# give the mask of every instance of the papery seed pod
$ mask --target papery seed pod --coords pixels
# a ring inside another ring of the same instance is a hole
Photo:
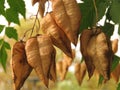
[[[32,0],[32,5],[33,5],[38,2],[39,2],[39,8],[40,16],[43,17],[45,10],[45,4],[47,0]]]
[[[52,17],[52,13],[49,13],[42,19],[40,25],[41,23],[40,27],[41,25],[41,30],[43,30],[43,32],[49,35],[50,35],[51,38],[54,45],[61,49],[64,53],[70,57],[72,57],[71,46],[71,44],[65,33],[58,27],[56,23]]]
[[[104,33],[99,29],[101,28],[93,28],[95,29],[95,33],[94,30],[92,30],[94,34],[90,39],[87,47],[88,56],[91,57],[92,61],[95,66],[96,70],[103,76],[105,81],[106,81],[110,79],[110,69],[113,56],[112,48],[110,40],[105,34],[106,33]]]
[[[71,65],[75,56],[75,49],[72,49],[72,58],[68,56],[63,53],[63,58],[64,60],[67,64],[69,67]]]
[[[90,30],[86,29],[82,31],[84,32],[81,33],[80,40],[80,50],[83,56],[83,57],[85,60],[86,65],[89,77],[90,79],[93,74],[95,69],[95,67],[92,60],[91,59],[88,55],[87,51],[88,43],[93,34],[94,33]]]
[[[36,37],[33,37],[27,40],[25,48],[26,51],[27,59],[30,66],[31,64],[31,68],[32,66],[35,70],[38,76],[43,83],[47,86],[48,86],[48,81],[46,76],[45,78],[44,72],[42,67],[42,63],[40,55],[39,50],[38,42]]]
[[[14,74],[12,74],[14,82],[14,90],[20,90],[20,89],[23,85],[25,81],[30,74],[32,70],[32,67],[28,64],[25,51],[25,43],[22,41],[18,42],[16,42],[13,47],[12,50],[12,61],[11,59],[12,73]]]
[[[71,42],[75,45],[77,44],[77,41],[76,41],[72,31],[71,23],[66,11],[65,8],[64,4],[62,0],[51,0],[52,3],[53,17],[55,20],[57,24],[65,33]]]
[[[85,76],[86,72],[86,65],[83,61],[80,66],[80,72],[79,81],[79,85],[81,85]]]
[[[118,50],[118,39],[113,39],[115,40],[111,41],[112,45],[112,49],[113,53],[116,53]]]
[[[80,76],[80,70],[81,66],[80,63],[76,63],[75,66],[75,76],[79,84]]]
[[[67,62],[64,61],[66,60],[62,60],[62,73],[60,77],[60,79],[61,81],[65,79],[69,66],[68,67]]]
[[[62,70],[63,64],[62,66],[62,61],[58,61],[56,64],[56,70],[58,74],[59,78],[60,77],[62,76],[63,68]]]
[[[52,60],[50,70],[50,81],[51,79],[54,83],[57,79],[56,70],[56,64],[55,59],[56,51],[55,48],[52,54]]]
[[[63,0],[66,11],[70,19],[72,29],[74,36],[76,40],[74,41],[77,41],[78,37],[79,30],[80,26],[81,14],[80,9],[78,5],[76,0]]]
[[[55,56],[54,53],[55,55],[54,50],[55,50],[52,44],[52,42],[49,36],[47,35],[40,35],[36,37],[38,38],[37,39],[39,47],[40,56],[42,64],[43,71],[45,76],[47,79],[46,78],[47,82],[48,83],[49,79],[50,72],[50,68],[52,64],[53,63],[51,63],[53,59],[53,54],[55,58]],[[47,83],[47,87],[48,85]]]
[[[119,80],[120,74],[120,64],[118,64],[115,69],[111,72],[111,77],[115,80],[116,84]]]

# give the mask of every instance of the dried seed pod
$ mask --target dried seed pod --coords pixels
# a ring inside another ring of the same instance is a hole
[[[40,16],[43,17],[45,10],[45,4],[47,0],[32,0],[32,5],[33,5],[38,2],[39,2],[39,8]]]
[[[56,64],[55,59],[56,51],[55,48],[52,54],[52,60],[50,70],[50,81],[51,79],[54,83],[57,79],[56,70]]]
[[[120,74],[120,64],[118,64],[115,69],[111,72],[111,77],[115,80],[116,84],[119,80]]]
[[[72,58],[68,56],[63,53],[63,58],[69,67],[72,63],[73,61],[73,59],[75,56],[75,49],[72,49]]]
[[[103,76],[105,81],[109,80],[110,78],[110,69],[113,56],[112,48],[111,44],[110,39],[108,39],[106,35],[99,29],[101,28],[93,28],[95,29],[95,33],[93,29],[92,32],[93,30],[93,35],[90,39],[87,47],[87,51],[88,55],[92,60],[93,64],[94,64],[97,71]]]
[[[42,63],[40,55],[39,50],[38,42],[36,37],[33,37],[27,40],[25,48],[26,51],[27,59],[30,66],[31,64],[31,68],[32,66],[35,70],[38,76],[43,83],[47,86],[48,86],[48,81],[46,76],[45,78],[44,72],[42,67]]]
[[[80,40],[80,50],[82,54],[82,55],[85,60],[86,65],[89,77],[90,79],[93,74],[95,69],[95,67],[92,60],[91,59],[88,55],[87,51],[88,43],[93,34],[94,33],[90,30],[86,29],[82,31],[84,32],[81,33]]]
[[[77,42],[79,30],[81,17],[81,13],[78,5],[76,0],[63,0],[66,11],[70,19],[72,29],[74,36]]]
[[[113,53],[116,53],[118,50],[118,39],[113,39],[115,40],[111,41],[112,45],[112,49]]]
[[[76,63],[75,66],[75,76],[79,84],[80,76],[80,70],[81,66],[80,63]]]
[[[50,69],[50,68],[52,64],[51,63],[53,59],[53,55],[55,58],[55,55],[54,50],[55,50],[52,44],[52,42],[49,36],[47,35],[39,35],[41,36],[37,36],[37,39],[39,47],[40,56],[42,64],[42,66],[45,77],[47,77],[47,83],[49,81]],[[47,85],[48,87],[48,84]]]
[[[62,0],[51,0],[52,4],[53,16],[57,24],[65,33],[71,42],[75,45],[77,44],[77,41],[76,41],[72,31],[71,23],[66,11],[65,8],[64,4]]]
[[[56,69],[59,76],[60,78],[62,76],[63,68],[62,70],[63,65],[62,67],[62,61],[58,61],[56,64]]]
[[[83,61],[83,63],[81,63],[80,68],[80,72],[79,81],[79,85],[81,85],[86,73],[86,65]]]
[[[52,17],[52,13],[49,13],[42,19],[40,25],[41,23],[40,27],[41,25],[41,30],[43,30],[43,32],[49,35],[50,35],[51,38],[54,45],[61,49],[64,53],[70,57],[72,57],[72,56],[71,52],[72,54],[71,49],[71,44],[65,33],[58,27],[56,23]]]
[[[20,89],[23,85],[25,81],[31,72],[32,71],[32,67],[28,64],[25,51],[25,43],[21,41],[20,42],[16,42],[13,47],[12,52],[12,59],[11,63],[13,76],[14,84],[14,89],[16,90],[20,90]]]

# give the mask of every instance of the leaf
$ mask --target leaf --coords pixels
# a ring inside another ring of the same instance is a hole
[[[112,5],[111,3],[110,14],[111,17],[113,22],[117,24],[118,23],[120,23],[120,9],[119,11],[120,7],[120,1],[118,0],[113,0]]]
[[[0,25],[0,33],[3,31],[4,25]]]
[[[117,90],[120,90],[120,83],[118,83]]]
[[[5,15],[5,9],[4,11],[5,5],[4,7],[5,0],[0,0],[0,15]]]
[[[12,27],[6,27],[5,34],[9,37],[7,38],[12,38],[16,40],[18,40],[18,35],[16,29],[15,29]]]
[[[6,65],[7,57],[7,53],[4,46],[2,46],[0,50],[0,61],[4,69],[5,71],[6,69]]]
[[[26,11],[25,4],[24,0],[7,0],[7,1],[10,6],[10,8],[11,8],[18,13],[20,13],[25,19],[26,16],[25,15]]]
[[[114,31],[114,25],[109,23],[105,22],[105,24],[102,28],[103,31],[108,37],[112,36],[112,35]]]
[[[107,20],[111,21],[112,19],[110,13],[110,7],[109,7],[106,13],[106,20]]]
[[[4,41],[4,47],[7,49],[11,49],[11,47],[9,43]]]
[[[4,40],[2,39],[0,39],[0,46],[1,46]]]
[[[120,36],[120,25],[119,23],[118,33]]]
[[[112,64],[111,71],[113,71],[119,63],[120,59],[120,57],[119,57],[115,55],[114,56],[114,60],[113,58]]]
[[[10,8],[6,10],[6,15],[5,16],[8,22],[12,22],[18,24],[20,24],[19,19],[18,13],[17,13],[14,9]],[[13,0],[11,0],[11,1],[12,1]]]
[[[102,75],[100,75],[99,78],[98,82],[98,86],[101,85],[104,79]]]

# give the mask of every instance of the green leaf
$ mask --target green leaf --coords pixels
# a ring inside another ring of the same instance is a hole
[[[7,0],[7,1],[10,6],[10,8],[11,8],[15,9],[13,10],[19,13],[25,18],[26,9],[25,6],[25,2],[22,0]]]
[[[118,33],[120,36],[120,25],[119,23]]]
[[[110,8],[110,15],[112,19],[113,22],[117,24],[118,23],[120,23],[120,1],[118,0],[113,0],[113,1]]]
[[[12,27],[6,27],[5,34],[9,37],[7,38],[12,38],[16,40],[18,40],[18,35],[16,29],[15,29]]]
[[[5,9],[4,11],[5,5],[4,7],[5,0],[0,0],[0,15],[5,15]]]
[[[4,40],[2,39],[0,39],[0,46],[1,46]]]
[[[4,41],[4,47],[7,49],[11,49],[11,47],[9,43]]]
[[[19,19],[18,13],[14,10],[14,9],[10,8],[6,10],[6,16],[5,16],[8,22],[14,22],[12,23],[20,24]],[[12,1],[13,0],[11,0],[11,1]]]
[[[99,75],[98,85],[101,85],[104,79],[102,75]]]
[[[110,13],[110,7],[109,7],[106,13],[106,20],[107,20],[111,21],[112,19]]]
[[[114,30],[114,25],[109,23],[105,22],[105,24],[102,28],[103,32],[109,37],[113,34]]]
[[[119,63],[120,59],[120,57],[119,57],[115,55],[114,56],[114,60],[113,58],[112,64],[111,71],[113,71]]]
[[[0,25],[0,33],[3,31],[4,25]]]
[[[4,46],[2,46],[0,50],[0,61],[4,69],[5,71],[6,69],[6,65],[7,57],[7,53]]]
[[[117,90],[120,90],[120,83],[118,83]]]

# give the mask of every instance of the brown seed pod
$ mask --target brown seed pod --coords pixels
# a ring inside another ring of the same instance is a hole
[[[54,50],[55,50],[52,44],[52,42],[49,36],[47,35],[39,35],[41,36],[37,36],[37,39],[39,47],[40,56],[42,64],[43,71],[46,78],[47,78],[47,83],[49,81],[50,69],[50,68],[52,64],[53,63],[51,63],[53,59],[53,55],[55,58],[55,55]],[[47,85],[48,87],[48,84]]]
[[[50,35],[51,38],[54,45],[61,49],[67,56],[72,57],[71,46],[71,44],[65,33],[58,27],[56,23],[52,17],[52,13],[48,13],[44,18],[43,16],[43,20],[42,18],[40,25],[41,23],[40,27],[41,25],[41,30],[43,30],[43,32],[49,35]]]
[[[93,74],[95,69],[95,67],[91,59],[88,55],[87,51],[88,43],[90,39],[91,38],[93,33],[92,34],[92,30],[84,29],[86,30],[83,30],[82,34],[81,32],[80,41],[80,50],[82,54],[82,55],[85,60],[86,65],[89,77],[90,79]]]
[[[20,89],[23,85],[25,81],[30,74],[32,70],[32,67],[28,64],[25,51],[25,43],[21,41],[20,42],[16,42],[13,47],[12,52],[12,61],[11,59],[12,73],[14,74],[12,74],[14,82],[14,89],[16,90],[20,90]]]
[[[110,69],[113,56],[112,48],[110,40],[105,34],[106,33],[104,33],[99,29],[101,28],[93,28],[94,30],[91,31],[93,31],[93,35],[90,39],[87,47],[87,51],[88,55],[91,59],[97,71],[103,76],[105,81],[109,80],[110,78]],[[94,31],[95,29],[95,32]]]
[[[65,8],[64,4],[62,0],[51,0],[52,3],[53,17],[55,20],[57,24],[65,33],[71,42],[75,45],[77,44],[77,41],[76,41],[72,31],[71,23],[66,11]]]
[[[32,0],[32,5],[33,5],[38,2],[39,2],[39,8],[40,16],[43,17],[45,10],[45,4],[47,0]]]
[[[72,64],[73,60],[73,59],[75,56],[75,49],[72,49],[72,58],[68,56],[63,53],[63,58],[64,60],[67,64],[69,66]]]
[[[42,63],[40,55],[39,50],[38,42],[36,37],[33,37],[27,40],[25,48],[26,51],[27,59],[30,66],[31,64],[31,68],[32,66],[35,70],[38,76],[43,83],[47,86],[48,86],[48,81],[46,76],[45,78],[44,72],[42,67]]]
[[[50,81],[51,79],[54,83],[57,79],[56,70],[56,64],[55,59],[56,51],[55,48],[52,54],[52,60],[50,70]]]
[[[116,84],[119,80],[120,74],[120,64],[118,64],[115,69],[111,72],[111,77],[115,80]]]
[[[74,41],[77,41],[78,37],[79,30],[81,17],[81,13],[78,5],[76,0],[63,0],[66,11],[68,16],[69,16],[70,20],[73,33],[76,40]]]
[[[111,41],[112,45],[112,49],[113,53],[116,53],[118,50],[118,39],[113,39],[115,40]]]

